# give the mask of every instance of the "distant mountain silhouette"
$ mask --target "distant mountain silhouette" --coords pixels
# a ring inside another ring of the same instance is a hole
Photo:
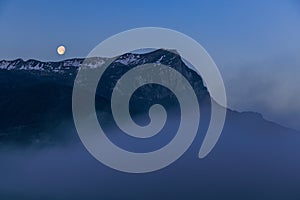
[[[0,118],[0,141],[2,144],[9,143],[18,143],[23,145],[56,143],[64,135],[49,133],[53,131],[67,119],[72,119],[71,107],[73,83],[78,70],[84,59],[80,58],[76,58],[57,62],[43,62],[35,60],[24,61],[20,59],[9,61],[0,61],[0,107],[1,111]],[[193,70],[185,65],[180,56],[171,51],[161,49],[149,53],[141,54],[128,53],[120,56],[115,60],[105,72],[101,79],[102,85],[97,89],[96,100],[96,107],[98,112],[109,113],[108,121],[113,120],[110,109],[110,99],[112,91],[116,83],[123,74],[138,65],[149,63],[160,63],[171,67],[180,72],[189,81],[195,92],[202,107],[201,112],[201,116],[204,121],[209,119],[210,112],[209,108],[210,102],[209,94],[206,88],[203,84],[202,78]],[[161,103],[171,110],[178,105],[176,98],[168,89],[155,85],[151,85],[142,87],[135,92],[131,102],[131,111],[133,115],[143,114],[147,114],[149,107],[155,103]],[[246,127],[253,121],[264,124],[271,124],[264,120],[260,114],[250,113],[240,113],[228,110],[229,122],[238,121]],[[89,58],[86,65],[92,68],[99,67],[105,62],[105,58],[98,58]],[[254,129],[260,127],[253,125]],[[281,127],[275,124],[272,124],[277,127]]]

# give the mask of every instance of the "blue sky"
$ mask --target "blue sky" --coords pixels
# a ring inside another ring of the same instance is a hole
[[[295,0],[281,1],[261,1],[257,0],[251,1],[161,1],[157,0],[147,1],[69,1],[65,0],[55,1],[6,1],[0,0],[0,59],[31,58],[42,60],[59,60],[74,57],[85,57],[99,42],[112,35],[132,28],[148,26],[156,26],[170,28],[185,33],[203,45],[213,58],[220,69],[225,81],[230,107],[240,110],[251,110],[261,112],[268,118],[289,126],[299,128],[298,122],[300,118],[300,97],[297,93],[300,83],[299,79],[300,71],[300,1]],[[63,57],[56,54],[56,47],[63,43],[67,48],[67,52]]]
[[[1,45],[0,58],[35,58],[45,60],[62,59],[56,53],[55,49],[58,44],[65,44],[68,48],[68,53],[64,56],[71,57],[84,56],[101,41],[113,34],[132,28],[146,26],[159,26],[173,29],[183,32],[197,40],[211,53],[221,57],[227,57],[227,53],[234,61],[238,58],[232,58],[232,54],[247,59],[259,58],[273,55],[282,51],[290,51],[299,50],[300,16],[300,4],[296,1],[251,1],[247,2],[237,1],[162,1],[155,0],[149,1],[79,1],[5,1],[1,3],[0,22],[1,26],[0,39]]]

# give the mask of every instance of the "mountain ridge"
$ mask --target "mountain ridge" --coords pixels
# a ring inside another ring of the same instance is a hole
[[[38,64],[49,65],[54,65],[54,68],[52,68],[53,72],[60,72],[56,69],[62,67],[68,67],[61,70],[65,71],[69,70],[68,66],[77,71],[82,63],[87,59],[91,59],[104,60],[108,58],[100,57],[93,57],[85,58],[73,57],[75,58],[70,58],[57,61],[42,61],[35,59],[31,59],[23,60],[22,58],[18,58],[13,60],[6,60],[4,59],[0,61],[0,70],[38,70],[39,72],[39,69],[35,67]],[[145,55],[160,51],[168,51],[166,50],[161,49],[153,51],[146,53],[127,53],[120,56],[116,60],[116,61],[125,65],[125,61],[132,56],[139,58],[140,55]],[[282,125],[275,122],[271,120],[267,120],[261,113],[253,111],[238,111],[227,107],[228,110],[232,111],[232,112],[253,114],[258,116],[264,119],[264,120],[272,122],[277,124],[283,127],[288,128],[295,131],[299,131],[298,130],[288,127]],[[36,64],[36,65],[31,68],[27,68],[23,66],[34,63]],[[194,71],[196,71],[195,70],[187,65],[185,66]],[[15,66],[11,68],[10,69],[11,65],[17,65]],[[177,51],[173,53],[177,54]],[[161,57],[159,61],[160,63],[161,59]],[[47,71],[50,72],[52,71]]]
[[[78,59],[74,58],[56,62],[45,62],[45,70],[40,70],[35,66],[42,62],[27,59],[27,63],[35,64],[28,68],[24,67],[24,63],[17,63],[21,60],[10,61],[16,64],[14,68],[6,69],[9,67],[0,69],[0,88],[2,92],[0,95],[1,102],[0,103],[1,112],[0,117],[0,142],[11,141],[32,141],[41,140],[40,138],[46,130],[54,128],[66,118],[71,118],[72,108],[71,108],[73,84],[76,77],[78,68],[84,59]],[[148,63],[165,64],[177,70],[189,81],[195,92],[201,105],[205,107],[209,116],[210,95],[203,83],[202,78],[192,69],[185,65],[180,56],[165,50],[156,50],[156,51],[144,54],[135,54],[129,53],[119,56],[115,60],[104,74],[100,82],[106,83],[97,89],[96,98],[96,109],[102,112],[109,112],[111,92],[119,78],[126,72],[140,64]],[[158,101],[166,102],[170,100],[177,106],[175,98],[170,92],[163,87],[143,87],[133,96],[134,112],[139,113],[148,113],[147,108]],[[226,108],[229,114],[233,119],[237,118],[237,121],[251,119],[259,120],[276,124],[278,129],[284,129],[285,127],[265,119],[262,114],[251,112],[239,112]],[[94,60],[101,66],[103,58],[89,58],[92,65]],[[52,71],[56,69],[61,69],[61,71]],[[75,61],[78,65],[72,66]],[[203,109],[201,107],[201,119]],[[50,137],[58,137],[54,135]],[[66,68],[63,67],[65,63]]]

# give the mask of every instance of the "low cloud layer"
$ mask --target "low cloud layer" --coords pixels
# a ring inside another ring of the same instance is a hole
[[[226,87],[229,107],[240,111],[244,111],[246,110],[259,112],[263,114],[266,119],[273,121],[288,127],[300,130],[300,126],[299,122],[300,118],[300,81],[299,77],[300,71],[300,59],[290,56],[292,57],[276,57],[272,60],[270,59],[266,61],[255,62],[239,65],[239,67],[229,72],[224,71],[224,79]]]

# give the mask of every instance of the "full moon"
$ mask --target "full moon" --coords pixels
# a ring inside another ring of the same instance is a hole
[[[64,54],[66,50],[65,46],[62,45],[57,48],[57,52],[59,55],[63,55]]]

